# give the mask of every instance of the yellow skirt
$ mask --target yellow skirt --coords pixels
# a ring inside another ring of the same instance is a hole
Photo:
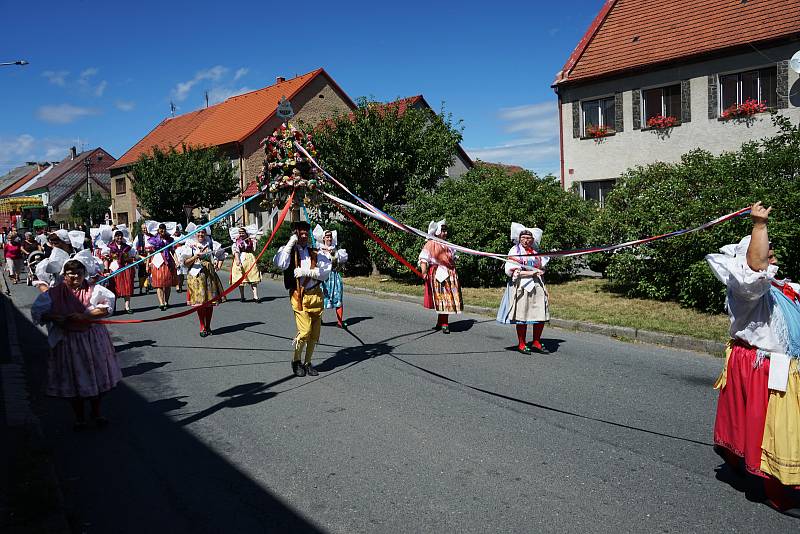
[[[231,283],[238,281],[244,274],[244,273],[249,271],[247,278],[242,283],[258,284],[262,278],[261,272],[256,264],[254,253],[248,252],[240,253],[243,268],[238,265],[238,262],[234,261],[231,270]]]
[[[800,377],[797,359],[792,359],[790,364],[789,377],[786,392],[782,392],[770,390],[762,445],[761,470],[779,480],[783,485],[794,486],[800,486]]]

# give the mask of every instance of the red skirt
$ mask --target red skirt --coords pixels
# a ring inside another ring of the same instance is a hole
[[[113,291],[116,297],[129,297],[133,295],[134,291],[134,268],[124,270],[112,279],[113,283],[111,288]]]
[[[757,476],[768,477],[761,470],[762,445],[769,397],[768,384],[770,361],[767,357],[754,369],[757,356],[756,349],[740,344],[734,344],[727,364],[727,381],[724,387],[720,390],[714,430],[714,442],[744,460],[747,471]]]
[[[164,262],[160,267],[155,267],[151,262],[150,266],[151,284],[153,288],[167,288],[175,285],[175,281],[176,272],[174,267]]]

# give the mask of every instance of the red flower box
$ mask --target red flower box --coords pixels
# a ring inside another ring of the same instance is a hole
[[[679,121],[676,117],[672,116],[667,116],[657,115],[647,120],[647,127],[655,129],[668,129],[673,127],[677,125]]]
[[[586,127],[586,136],[591,138],[598,139],[610,135],[611,131],[609,127],[605,126],[598,126],[590,125]]]
[[[735,104],[723,111],[720,117],[722,120],[741,119],[745,119],[759,113],[766,112],[768,109],[765,103],[751,98],[744,101],[741,105]]]

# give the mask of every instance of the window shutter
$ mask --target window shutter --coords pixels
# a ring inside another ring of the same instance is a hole
[[[632,92],[632,109],[633,129],[637,130],[641,129],[641,89],[634,89]]]
[[[718,115],[718,96],[717,75],[709,75],[707,79],[708,91],[708,119],[716,119]]]
[[[573,138],[579,138],[581,134],[580,104],[577,100],[572,103],[572,122]]]
[[[615,123],[614,128],[616,132],[623,132],[624,128],[623,117],[623,93],[619,92],[614,94],[615,114]]]
[[[691,93],[690,80],[681,80],[681,115],[680,119],[682,123],[686,123],[691,122]]]
[[[782,60],[777,63],[777,84],[776,82],[777,98],[776,103],[778,109],[787,109],[789,106],[789,60]]]

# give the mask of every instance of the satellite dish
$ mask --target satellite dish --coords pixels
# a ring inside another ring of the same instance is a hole
[[[792,57],[789,62],[789,65],[792,70],[797,73],[800,74],[800,51],[797,51]]]

